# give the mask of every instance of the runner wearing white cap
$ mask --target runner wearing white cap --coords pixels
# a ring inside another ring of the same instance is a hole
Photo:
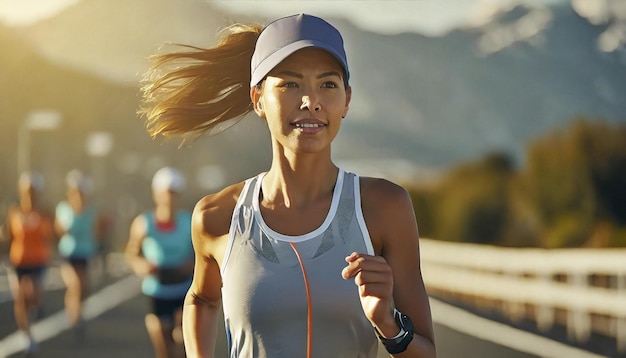
[[[126,258],[132,270],[142,278],[142,292],[148,297],[151,308],[145,319],[146,327],[152,342],[156,357],[185,357],[181,330],[182,308],[185,295],[191,284],[194,265],[194,256],[191,238],[191,213],[177,208],[176,201],[185,188],[185,178],[179,170],[171,167],[163,167],[154,174],[151,187],[154,204],[154,208],[139,215],[131,222],[129,238],[126,249]]]
[[[188,47],[186,51],[157,55],[153,69],[146,78],[141,113],[146,114],[148,131],[152,134],[193,136],[204,133],[214,134],[252,110],[267,123],[272,142],[272,163],[267,172],[204,197],[196,205],[193,216],[193,239],[196,255],[194,278],[185,302],[183,328],[187,353],[194,357],[210,357],[214,355],[218,314],[222,304],[231,357],[376,357],[378,341],[395,357],[435,357],[435,346],[428,297],[421,277],[418,232],[413,206],[406,189],[386,180],[359,176],[344,171],[332,162],[331,146],[349,109],[352,92],[349,82],[350,75],[341,33],[329,23],[315,16],[300,14],[275,20],[265,27],[238,24],[230,27],[218,44],[210,49]]]

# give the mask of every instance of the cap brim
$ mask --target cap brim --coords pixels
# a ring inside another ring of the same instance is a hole
[[[347,63],[345,63],[340,54],[338,54],[332,46],[323,42],[314,40],[307,39],[305,40],[301,40],[294,42],[279,49],[264,59],[256,68],[252,75],[250,85],[251,87],[255,86],[264,79],[267,74],[274,68],[293,53],[304,48],[313,47],[322,49],[328,52],[334,56],[342,67],[344,71],[344,76],[349,76]]]

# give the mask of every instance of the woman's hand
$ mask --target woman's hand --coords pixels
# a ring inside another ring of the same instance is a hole
[[[363,310],[366,316],[379,331],[385,336],[393,336],[399,332],[399,328],[395,322],[393,315],[394,304],[393,299],[393,278],[391,269],[384,257],[357,253],[355,252],[350,255],[345,259],[348,264],[342,271],[342,278],[347,279],[354,278],[354,282],[358,286],[360,298]]]

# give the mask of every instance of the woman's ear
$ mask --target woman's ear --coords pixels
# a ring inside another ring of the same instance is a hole
[[[350,100],[351,102],[352,89],[349,85],[346,89],[346,99],[344,111],[342,118],[345,118],[347,115],[349,108]]]
[[[253,86],[250,90],[250,94],[251,100],[253,104],[254,110],[257,115],[262,118],[265,118],[265,113],[263,107],[262,97],[260,88],[256,86]]]

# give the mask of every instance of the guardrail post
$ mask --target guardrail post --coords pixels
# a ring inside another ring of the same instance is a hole
[[[554,323],[555,316],[553,307],[545,304],[538,304],[536,307],[536,318],[537,326],[543,333],[551,329]],[[552,273],[544,273],[539,275],[539,279],[542,285],[548,290],[552,281]]]
[[[626,352],[626,317],[622,315],[619,315],[615,317],[616,322],[615,325],[615,335],[617,350],[620,354]],[[617,291],[618,296],[621,302],[626,302],[626,281],[625,283],[626,276],[624,271],[619,271],[615,277],[617,282],[615,286]]]
[[[525,309],[524,302],[512,300],[503,304],[505,312],[509,319],[513,322],[518,322],[525,317]],[[514,279],[522,277],[522,273],[516,271],[512,271],[506,272],[505,267],[501,269],[509,276]]]
[[[568,313],[567,324],[567,329],[569,340],[575,340],[578,342],[585,342],[590,338],[591,322],[590,313],[586,311],[581,307],[572,307]],[[572,285],[575,289],[581,293],[580,297],[582,297],[588,285],[587,278],[587,274],[584,272],[574,272],[569,275],[568,280],[571,280]],[[576,300],[576,297],[572,297],[573,300]]]

